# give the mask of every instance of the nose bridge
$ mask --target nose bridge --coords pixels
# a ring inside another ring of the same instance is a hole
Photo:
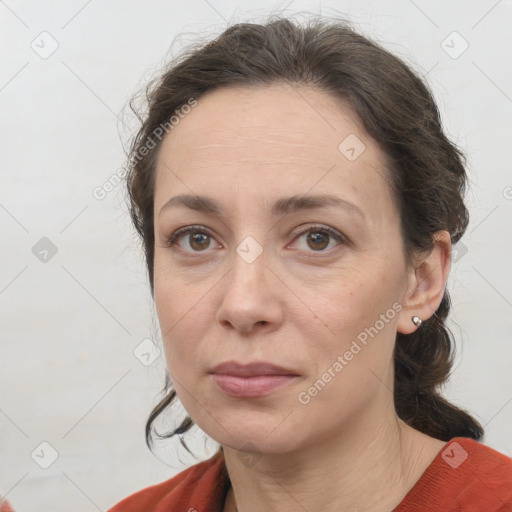
[[[239,258],[249,266],[260,260],[258,267],[262,263],[265,258],[262,257],[264,251],[263,242],[261,243],[252,236],[248,235],[238,244],[236,248],[236,252]]]
[[[265,280],[264,276],[267,259],[267,255],[262,244],[256,240],[253,236],[249,235],[244,238],[235,248],[235,254],[233,254],[233,264],[231,280],[233,284],[249,285],[253,288],[256,284],[263,284]]]
[[[252,290],[247,289],[247,294],[259,288],[260,294],[270,293],[266,286],[260,288],[260,285],[266,284],[266,266],[269,262],[269,253],[270,249],[268,242],[269,227],[264,217],[265,206],[260,196],[254,195],[250,187],[244,201],[238,194],[231,204],[232,233],[236,244],[230,249],[234,252],[230,256],[231,273],[228,279],[230,288],[234,287],[239,291],[239,287],[249,286]]]
[[[282,303],[274,294],[279,290],[268,284],[268,255],[261,244],[252,236],[246,236],[235,248],[233,252],[231,269],[223,288],[222,297],[217,314],[218,322],[225,327],[230,326],[241,332],[248,333],[252,331],[256,325],[265,326],[265,329],[276,329],[281,323],[283,318]]]

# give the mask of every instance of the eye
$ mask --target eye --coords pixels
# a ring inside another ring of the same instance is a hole
[[[205,252],[208,248],[209,250],[213,237],[200,226],[188,226],[178,230],[171,235],[167,242],[167,248],[177,244],[186,252]]]
[[[303,241],[299,245],[298,249],[307,252],[318,252],[322,253],[327,252],[334,246],[349,242],[340,232],[326,226],[312,226],[293,235],[295,240]],[[210,249],[214,238],[210,233],[201,226],[194,225],[185,227],[174,232],[168,240],[166,246],[170,247],[177,244],[183,251],[190,253],[198,253],[205,252]],[[334,240],[338,244],[333,244]]]
[[[333,246],[332,242],[333,240],[338,242],[338,244],[334,244],[334,246],[342,243],[346,243],[347,241],[343,235],[329,227],[323,226],[314,226],[298,233],[294,240],[303,240],[299,245],[299,250],[303,250],[309,252],[328,252]],[[307,250],[312,249],[313,251]]]

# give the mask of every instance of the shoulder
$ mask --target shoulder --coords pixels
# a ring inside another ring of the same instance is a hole
[[[457,437],[447,443],[445,449],[449,449],[448,455],[451,455],[452,449],[455,454],[455,449],[458,445],[465,449],[468,453],[468,459],[470,454],[475,458],[475,461],[483,462],[492,465],[498,465],[508,469],[508,471],[512,471],[512,458],[480,442],[470,438],[461,437]]]
[[[458,437],[448,441],[437,456],[399,506],[396,511],[406,510],[410,512],[428,510],[463,511],[509,512],[512,508],[512,458],[505,455],[479,442],[469,438]],[[424,508],[427,505],[435,508]]]
[[[141,490],[129,496],[108,510],[108,512],[139,512],[143,510],[147,512],[170,512],[175,511],[186,512],[218,510],[225,490],[226,478],[224,459],[220,449],[214,456],[183,471],[168,480]]]
[[[449,442],[441,453],[441,457],[447,464],[451,470],[463,469],[471,479],[475,488],[480,488],[481,490],[494,491],[503,497],[512,498],[512,458],[485,445],[479,442],[469,438],[455,438]]]

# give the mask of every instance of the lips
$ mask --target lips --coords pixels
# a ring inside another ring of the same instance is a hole
[[[256,362],[245,364],[238,363],[234,361],[228,361],[216,366],[210,373],[230,375],[240,377],[251,377],[269,375],[298,375],[296,372],[267,362]]]
[[[228,361],[217,366],[210,372],[214,381],[218,387],[223,393],[232,397],[241,398],[252,398],[265,396],[297,379],[300,376],[295,372],[291,370],[265,362],[257,362],[246,364],[242,364],[232,361]]]

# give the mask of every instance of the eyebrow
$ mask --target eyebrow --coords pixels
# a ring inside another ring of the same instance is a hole
[[[295,196],[277,199],[272,205],[271,210],[271,214],[275,216],[293,213],[297,211],[325,207],[336,207],[341,208],[352,214],[356,214],[364,219],[365,216],[361,209],[354,204],[337,196],[328,194],[323,194],[319,195]],[[159,211],[161,215],[163,211],[173,207],[185,207],[195,211],[212,214],[219,216],[223,214],[223,208],[217,201],[209,197],[193,195],[179,195],[173,197],[166,202]]]

